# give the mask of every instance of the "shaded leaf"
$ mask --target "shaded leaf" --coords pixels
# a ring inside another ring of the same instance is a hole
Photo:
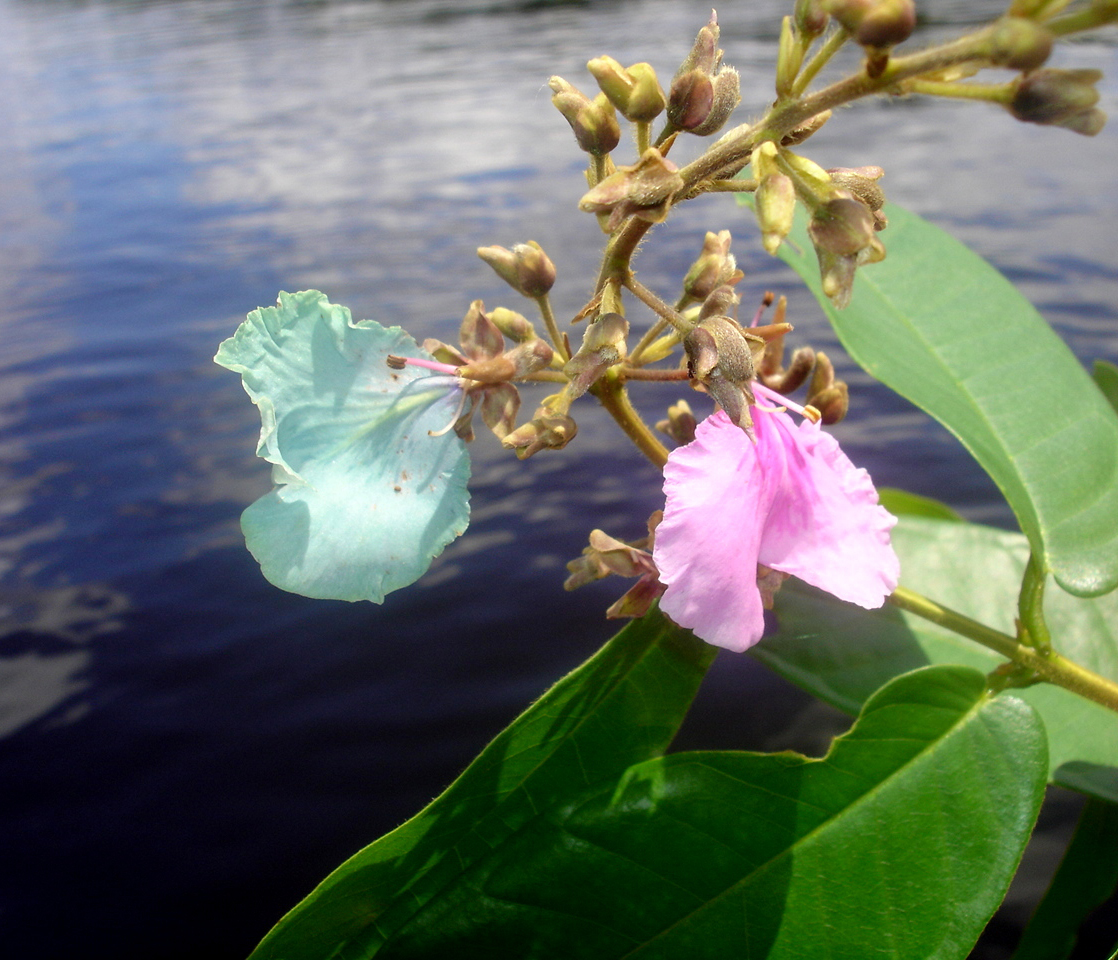
[[[1111,406],[1118,413],[1118,365],[1102,360],[1096,360],[1092,372],[1093,378]]]
[[[452,431],[432,438],[452,420],[459,388],[454,380],[411,365],[396,371],[387,366],[387,355],[430,358],[398,327],[386,328],[373,321],[353,322],[347,308],[332,304],[319,291],[279,294],[278,306],[252,311],[233,337],[221,343],[215,362],[241,374],[245,390],[259,409],[262,423],[258,455],[272,463],[274,490],[246,508],[241,521],[247,544],[270,583],[310,597],[381,602],[386,593],[416,581],[447,544],[465,531],[468,521],[469,458],[464,444]]]
[[[605,786],[578,802],[546,810],[474,861],[456,884],[440,892],[377,955],[383,958],[482,957],[696,958],[742,957],[795,960],[812,957],[964,958],[1005,892],[1029,835],[1042,797],[1046,762],[1043,730],[1032,708],[1012,696],[987,697],[982,675],[964,668],[932,668],[902,677],[871,698],[857,724],[819,761],[793,754],[683,753],[632,767],[616,787]]]
[[[252,955],[253,960],[321,960],[325,957],[368,957],[403,924],[480,857],[537,816],[542,808],[568,799],[601,782],[614,782],[630,764],[661,754],[674,735],[715,652],[655,611],[625,627],[597,654],[557,684],[501,733],[448,789],[415,817],[347,860],[277,924]]]
[[[963,664],[988,672],[1004,660],[993,651],[911,614],[889,607],[869,612],[849,605],[795,581],[788,581],[776,598],[779,632],[761,642],[751,653],[793,682],[851,713],[888,678],[930,663]],[[893,532],[893,543],[901,559],[902,585],[994,628],[1013,635],[1017,595],[1028,554],[1028,543],[1021,535],[976,525],[902,516]],[[1047,728],[1052,771],[1066,762],[1080,761],[1112,767],[1118,759],[1118,714],[1062,688],[1045,683],[1014,692],[1038,710]],[[1118,593],[1086,601],[1052,589],[1046,595],[1045,610],[1055,648],[1064,655],[1102,676],[1118,680]]]
[[[1093,798],[1087,801],[1070,844],[1044,897],[1035,909],[1012,960],[1063,960],[1070,955],[1076,944],[1078,929],[1091,913],[1111,896],[1118,884],[1118,805]]]
[[[1063,588],[1079,596],[1096,596],[1118,588],[1118,417],[1073,354],[1029,302],[994,268],[942,230],[902,208],[887,206],[889,226],[882,236],[889,252],[885,261],[859,269],[849,307],[837,311],[822,292],[818,266],[800,210],[792,236],[778,251],[814,292],[851,357],[875,377],[932,415],[959,438],[1004,493],[1038,557]]]
[[[879,487],[877,490],[880,503],[887,511],[895,516],[922,516],[941,520],[962,521],[962,517],[951,507],[937,500],[895,488]]]

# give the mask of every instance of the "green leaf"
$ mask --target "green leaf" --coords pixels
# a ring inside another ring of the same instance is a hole
[[[1053,773],[1052,781],[1062,787],[1103,799],[1118,805],[1118,767],[1108,767],[1081,761],[1069,761],[1059,766]]]
[[[791,579],[775,598],[779,633],[765,639],[750,652],[790,680],[846,711],[855,712],[863,701],[891,677],[930,663],[967,665],[988,673],[1004,660],[989,649],[920,618],[889,607],[863,611]],[[901,561],[902,585],[987,625],[1013,635],[1017,595],[1028,554],[1028,544],[1023,536],[976,525],[902,516],[893,532],[893,542]],[[1041,684],[1015,692],[1038,710],[1047,728],[1052,771],[1070,760],[1112,766],[1118,758],[1118,714],[1055,685]],[[1045,613],[1057,651],[1102,676],[1118,680],[1118,593],[1086,601],[1051,589],[1045,597]]]
[[[539,809],[570,798],[601,782],[613,782],[630,764],[660,755],[674,735],[716,651],[654,611],[616,634],[597,654],[556,685],[500,734],[445,792],[411,820],[346,861],[278,923],[252,955],[253,960],[321,960],[325,957],[365,958],[480,857],[537,816]]]
[[[1040,805],[1046,764],[1043,730],[1033,710],[1013,696],[987,697],[982,675],[964,668],[933,668],[902,677],[871,698],[856,725],[819,761],[793,754],[683,753],[632,767],[617,786],[605,786],[577,803],[548,809],[478,857],[455,885],[439,892],[377,955],[382,958],[481,957],[556,958],[758,958],[796,960],[815,957],[964,958],[1006,891]]]
[[[1088,799],[1070,844],[1046,893],[1034,912],[1012,960],[1062,960],[1070,955],[1076,944],[1078,928],[1114,891],[1118,883],[1118,805],[1095,799]]]
[[[1113,409],[1118,413],[1118,365],[1102,360],[1096,360],[1092,372],[1093,378]]]
[[[879,503],[890,513],[896,516],[920,516],[943,520],[960,522],[964,519],[949,506],[937,500],[895,488],[878,487]]]
[[[790,239],[780,247],[780,256],[796,270],[818,298],[848,353],[869,373],[935,417],[961,441],[1001,489],[1040,560],[1063,588],[1079,596],[1096,596],[1118,588],[1118,418],[1076,358],[1033,307],[998,271],[942,230],[898,207],[888,206],[889,227],[881,236],[889,252],[885,261],[859,269],[849,307],[836,311],[822,292],[819,271],[802,212]]]
[[[451,431],[432,437],[452,420],[460,389],[455,380],[412,365],[395,371],[386,364],[389,355],[431,359],[403,330],[369,321],[353,322],[348,308],[331,304],[319,291],[279,294],[278,306],[252,311],[233,337],[222,343],[214,361],[242,375],[244,388],[261,413],[262,427],[257,454],[273,464],[274,490],[245,509],[241,522],[247,545],[269,581],[285,590],[317,598],[383,601],[385,594],[415,582],[447,544],[465,531],[468,521],[469,458],[464,443]]]

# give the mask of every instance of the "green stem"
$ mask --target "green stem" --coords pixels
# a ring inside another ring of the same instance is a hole
[[[660,318],[647,330],[629,356],[629,364],[639,366],[644,352],[649,348],[670,324],[666,319]]]
[[[630,275],[623,284],[639,299],[663,320],[685,335],[691,331],[694,325],[654,293]]]
[[[609,370],[591,389],[602,405],[611,415],[630,439],[658,469],[662,469],[667,462],[668,452],[632,406],[621,377],[623,373],[615,367]]]
[[[1060,686],[1118,713],[1118,683],[1098,675],[1052,651],[1046,653],[1020,643],[1017,639],[986,626],[906,588],[898,587],[888,599],[893,605],[977,642],[1010,659],[1013,663],[1032,671],[1044,680]]]
[[[651,123],[648,121],[639,121],[634,124],[637,152],[639,158],[651,146]]]
[[[989,84],[935,81],[915,79],[905,82],[905,90],[912,93],[935,96],[986,101],[1001,104],[1008,104],[1014,98],[1013,84]]]
[[[544,321],[556,352],[564,362],[569,359],[569,354],[566,349],[564,340],[560,334],[555,316],[551,306],[549,297],[546,293],[536,299],[541,315]]]
[[[1113,5],[1108,7],[1101,3],[1080,10],[1066,16],[1056,18],[1045,23],[1045,28],[1056,36],[1064,36],[1069,34],[1093,29],[1114,22],[1118,19],[1118,12]]]
[[[850,35],[848,31],[841,28],[830,35],[797,77],[790,91],[792,97],[800,97],[818,73],[831,59],[838,50],[843,46]]]
[[[1031,554],[1024,573],[1018,602],[1019,620],[1023,635],[1021,641],[1043,653],[1051,651],[1051,637],[1044,617],[1043,603],[1046,575],[1034,555]]]

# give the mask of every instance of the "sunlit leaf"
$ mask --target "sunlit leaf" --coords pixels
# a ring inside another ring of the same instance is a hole
[[[896,488],[878,487],[879,502],[887,511],[895,516],[921,516],[944,520],[961,521],[963,518],[949,506],[937,500]]]
[[[963,664],[988,672],[1004,660],[991,650],[918,617],[887,606],[880,610],[862,610],[792,580],[787,582],[775,599],[779,629],[750,652],[797,684],[848,712],[853,712],[888,678],[930,663]],[[893,533],[893,543],[901,559],[902,585],[993,628],[1013,635],[1017,596],[1029,549],[1023,536],[978,525],[902,516]],[[1052,771],[1071,760],[1113,767],[1118,761],[1118,714],[1059,687],[1044,682],[1015,693],[1039,710],[1047,729]],[[1088,600],[1050,589],[1046,594],[1045,611],[1055,648],[1062,654],[1102,676],[1118,681],[1118,593]]]
[[[247,544],[268,580],[283,589],[312,597],[381,602],[386,593],[412,583],[424,573],[435,556],[467,527],[469,459],[464,443],[451,431],[432,437],[454,418],[457,386],[423,368],[389,369],[387,355],[430,358],[398,327],[386,328],[373,321],[353,322],[348,309],[330,303],[318,290],[279,295],[278,306],[254,310],[218,351],[216,362],[242,375],[245,390],[259,409],[262,423],[258,455],[273,464],[274,489],[245,510],[241,521]]]
[[[682,753],[636,765],[616,785],[605,786],[577,802],[553,806],[472,857],[455,883],[440,889],[376,955],[382,958],[477,957],[643,959],[742,957],[790,960],[819,957],[964,958],[1006,891],[1040,806],[1046,764],[1043,731],[1034,711],[1017,698],[985,696],[982,675],[964,668],[932,668],[901,678],[871,698],[858,722],[820,761],[794,754]]]
[[[779,255],[797,271],[818,298],[848,353],[868,372],[936,418],[962,441],[1003,492],[1041,562],[1064,588],[1079,596],[1096,596],[1118,587],[1118,417],[1080,363],[1028,301],[994,268],[942,230],[901,208],[888,206],[889,226],[881,236],[889,253],[885,261],[859,269],[849,307],[836,311],[822,292],[816,256],[808,238],[803,214]]]
[[[595,783],[614,782],[630,764],[660,755],[676,732],[715,651],[653,612],[623,629],[597,654],[556,685],[500,734],[446,791],[412,819],[344,862],[274,928],[253,954],[251,960],[321,960],[325,957],[367,957],[445,887],[454,885],[470,864],[532,821],[548,805],[579,795]],[[453,949],[443,956],[463,956]]]

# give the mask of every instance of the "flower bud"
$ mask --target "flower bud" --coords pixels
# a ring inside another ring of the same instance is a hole
[[[523,315],[503,307],[498,307],[489,312],[488,316],[490,320],[502,334],[515,342],[526,342],[537,338],[533,325]]]
[[[883,168],[866,166],[857,168],[832,168],[827,171],[835,185],[850,192],[867,206],[871,212],[880,210],[885,201],[884,193],[876,183],[884,174]]]
[[[703,302],[719,286],[736,284],[745,275],[737,269],[735,257],[729,252],[731,242],[731,234],[727,229],[717,233],[706,232],[702,253],[692,265],[683,281],[683,291],[685,300]]]
[[[783,173],[778,172],[767,175],[760,180],[755,195],[755,213],[762,235],[762,242],[765,250],[771,255],[775,255],[785,237],[790,233],[793,225],[796,199],[794,185],[791,179]]]
[[[1057,125],[1091,137],[1097,134],[1105,124],[1106,114],[1094,107],[1100,97],[1094,85],[1103,77],[1099,70],[1078,70],[1042,69],[1019,78],[1009,110],[1019,120],[1044,125]]]
[[[821,250],[840,256],[854,256],[869,245],[874,235],[874,220],[871,212],[865,204],[851,196],[839,196],[815,208],[808,226],[808,232],[816,249]]]
[[[505,448],[514,450],[518,459],[525,459],[544,449],[562,449],[577,435],[577,426],[572,418],[564,414],[554,413],[545,402],[536,412],[536,416],[528,423],[524,424],[504,437],[501,442]]]
[[[913,0],[821,0],[821,7],[830,14],[852,34],[855,41],[863,47],[887,48],[907,40],[915,28],[916,16]]]
[[[811,372],[815,362],[815,352],[809,345],[795,349],[787,368],[775,371],[771,374],[760,377],[766,385],[780,393],[787,394],[793,392],[805,382]]]
[[[620,129],[614,108],[604,93],[590,100],[576,88],[558,76],[553,76],[548,83],[553,91],[552,102],[570,124],[580,148],[586,152],[596,156],[604,156],[614,149],[620,141]]]
[[[805,141],[820,129],[832,116],[832,110],[826,110],[816,115],[801,125],[795,128],[783,137],[780,146],[794,146]]]
[[[804,47],[798,40],[793,24],[792,17],[787,16],[783,18],[778,47],[775,86],[778,96],[784,97],[790,94],[796,77],[802,64]]]
[[[991,65],[1026,71],[1038,69],[1048,59],[1055,39],[1049,30],[1029,19],[1016,16],[1008,16],[1000,19],[992,25],[989,41],[990,45],[989,57]]]
[[[749,407],[756,402],[750,384],[754,375],[753,350],[747,334],[734,320],[724,315],[706,318],[684,338],[684,346],[688,359],[688,369],[691,377],[703,385],[722,407],[733,422],[752,435],[752,422]]]
[[[583,196],[579,203],[580,209],[597,214],[608,214],[604,229],[611,233],[630,214],[652,222],[662,222],[667,216],[673,196],[684,186],[675,164],[665,159],[655,147],[649,147],[635,165],[620,167]]]
[[[721,66],[722,50],[718,49],[719,28],[713,13],[710,22],[700,30],[692,49],[673,79],[668,97],[667,118],[672,127],[704,136],[715,132],[721,128],[740,101],[740,79],[735,69]]]
[[[696,319],[700,324],[709,317],[728,316],[736,313],[736,309],[740,302],[740,297],[730,284],[725,284],[712,291],[701,305]]]
[[[464,354],[473,361],[496,356],[504,351],[504,340],[500,331],[491,321],[484,311],[484,303],[480,300],[474,300],[471,305],[460,326],[460,341]]]
[[[555,267],[537,242],[530,240],[527,244],[516,244],[511,251],[501,246],[480,247],[477,252],[480,258],[490,265],[507,283],[524,296],[535,299],[545,295],[553,286],[556,276]]]
[[[627,320],[619,313],[608,313],[601,316],[586,328],[582,345],[576,354],[564,365],[563,372],[570,380],[570,392],[572,400],[582,395],[601,375],[605,370],[623,360],[626,354],[626,338],[629,327]]]
[[[617,110],[630,122],[650,122],[666,108],[666,97],[650,64],[638,63],[626,69],[611,57],[603,56],[589,61],[587,65],[589,71],[596,79],[602,91]]]
[[[690,407],[685,400],[681,400],[668,408],[668,419],[656,422],[656,429],[671,437],[680,447],[694,441],[697,421]]]
[[[848,388],[846,382],[838,381],[835,384],[811,398],[807,404],[818,410],[821,416],[821,422],[826,425],[833,425],[844,419],[848,409],[849,401]]]
[[[829,16],[823,8],[821,0],[796,0],[794,11],[795,24],[798,31],[804,39],[810,40],[821,35],[826,28]]]

